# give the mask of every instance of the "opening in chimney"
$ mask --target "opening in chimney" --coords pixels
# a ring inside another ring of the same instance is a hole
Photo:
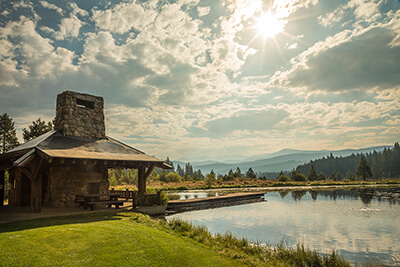
[[[77,98],[76,101],[76,106],[82,108],[87,108],[94,109],[94,102],[86,100],[80,99]]]

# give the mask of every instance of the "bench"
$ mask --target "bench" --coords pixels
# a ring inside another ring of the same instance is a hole
[[[89,206],[92,211],[96,209],[95,208],[97,204],[104,204],[110,207],[113,205],[118,209],[119,207],[124,205],[124,201],[118,199],[119,197],[123,197],[123,194],[117,193],[108,193],[106,194],[94,194],[80,195],[76,195],[75,203],[77,203],[85,209],[89,209]]]
[[[117,210],[119,207],[124,205],[124,202],[119,200],[97,200],[99,201],[95,201],[87,202],[87,204],[86,209],[84,205],[84,207],[86,210],[89,206],[92,212],[95,208],[96,204],[105,204],[109,207],[111,207],[113,204]]]

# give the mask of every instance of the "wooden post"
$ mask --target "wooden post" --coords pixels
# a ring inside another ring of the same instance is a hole
[[[42,160],[41,158],[36,168],[31,180],[31,211],[35,213],[37,213],[41,212],[42,204],[42,165]]]
[[[156,203],[157,205],[161,205],[161,191],[157,191],[157,196]]]
[[[138,169],[138,194],[144,194],[146,191],[146,182],[145,171],[145,167],[144,165],[140,165]]]
[[[4,170],[0,170],[0,206],[3,206],[4,204],[5,187],[5,172]]]

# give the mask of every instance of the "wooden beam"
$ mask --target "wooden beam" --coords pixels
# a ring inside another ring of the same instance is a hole
[[[18,167],[19,170],[26,176],[31,180],[33,179],[33,175],[32,174],[27,168],[23,167]]]
[[[146,173],[145,174],[145,178],[146,180],[154,169],[155,167],[155,165],[151,165],[148,169]]]
[[[37,168],[35,172],[35,176],[33,180],[31,180],[31,204],[30,202],[31,210],[32,212],[37,213],[41,212],[42,206],[42,170],[41,165],[42,161],[40,161]]]
[[[146,168],[145,165],[140,165],[138,169],[138,194],[144,194],[146,191],[146,185],[145,168]]]
[[[5,187],[5,172],[4,170],[0,170],[0,206],[3,206],[4,204]]]

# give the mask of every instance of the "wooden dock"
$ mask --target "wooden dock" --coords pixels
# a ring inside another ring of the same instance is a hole
[[[230,206],[246,204],[264,201],[264,193],[258,193],[236,193],[223,196],[190,199],[169,201],[167,206],[166,213],[173,213],[189,211],[194,210],[209,209]]]

